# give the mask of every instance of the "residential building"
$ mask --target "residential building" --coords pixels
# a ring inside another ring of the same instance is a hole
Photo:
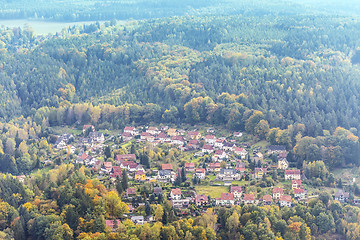
[[[335,193],[334,197],[335,195],[335,200],[336,200],[343,203],[349,199],[349,194],[348,192],[344,192],[344,191],[340,189]]]
[[[195,176],[196,176],[200,179],[205,179],[206,174],[205,173],[205,169],[203,168],[199,168],[195,169]]]
[[[234,195],[234,199],[236,200],[240,200],[242,196],[242,187],[240,186],[231,186],[230,188],[230,192]]]
[[[116,162],[121,163],[124,161],[128,161],[133,160],[131,161],[136,161],[136,155],[134,154],[118,154],[117,156],[116,154],[115,160]]]
[[[289,164],[286,158],[282,158],[278,160],[278,169],[286,170],[289,166]]]
[[[215,162],[217,163],[210,163],[208,169],[207,167],[207,171],[212,172],[220,172],[221,166],[220,162]]]
[[[197,195],[195,198],[195,202],[197,206],[202,206],[207,205],[209,200],[208,201],[208,197],[205,195]]]
[[[300,180],[292,180],[292,189],[298,189],[302,188],[302,181]]]
[[[267,169],[265,168],[255,168],[255,177],[256,179],[260,179],[264,177],[263,176],[267,174]]]
[[[301,179],[300,170],[298,169],[294,169],[296,170],[285,170],[285,180],[299,180]]]
[[[144,181],[146,180],[146,176],[144,172],[145,171],[140,170],[136,172],[135,175],[135,180],[138,181]]]
[[[217,178],[218,180],[227,181],[240,180],[241,177],[239,173],[234,169],[221,169],[219,173],[217,174]]]
[[[273,194],[273,199],[275,200],[279,200],[281,197],[282,196],[284,195],[284,190],[283,188],[275,187],[272,192]]]
[[[242,137],[243,134],[240,132],[235,132],[234,131],[233,136],[238,138]]]
[[[291,207],[292,201],[291,203],[292,199],[291,196],[287,195],[282,195],[280,198],[279,203],[281,207],[288,206],[286,207]]]
[[[172,189],[170,195],[170,196],[172,200],[180,200],[181,198],[181,189],[179,188],[174,188],[176,189]]]
[[[244,204],[255,204],[255,195],[253,194],[244,194],[243,199]]]
[[[268,154],[278,154],[282,152],[285,152],[286,151],[286,147],[283,145],[270,145],[272,146],[268,146],[267,151]]]
[[[161,167],[162,170],[173,170],[173,168],[172,164],[162,164]]]
[[[184,166],[186,172],[194,172],[195,170],[195,163],[185,163]]]
[[[187,136],[189,140],[190,139],[197,139],[197,140],[201,138],[201,136],[200,132],[196,131],[189,131]]]
[[[303,189],[298,188],[294,189],[294,197],[295,199],[301,201],[299,200],[304,200],[306,199],[306,195],[305,195],[306,193],[304,189]]]
[[[170,180],[172,180],[172,174],[171,170],[159,170],[158,173],[157,178],[159,181],[168,182]]]
[[[263,204],[267,205],[271,205],[273,201],[272,196],[270,195],[264,195],[262,199],[263,203]]]
[[[248,153],[244,148],[236,147],[234,147],[233,150],[234,154],[238,155],[242,158],[240,159],[245,159],[245,158]]]
[[[135,225],[143,225],[144,223],[144,217],[142,216],[133,216],[132,215],[131,220]]]
[[[206,135],[205,138],[205,143],[210,145],[214,145],[216,141],[216,137],[213,135]]]
[[[220,198],[216,198],[216,205],[221,206],[225,206],[234,205],[234,195],[231,193],[221,193],[221,197]]]
[[[209,145],[204,145],[202,149],[202,152],[205,153],[212,154],[210,153],[214,152],[214,150],[213,146]]]
[[[161,131],[156,127],[149,127],[146,131],[146,132],[151,134],[152,135],[157,135],[161,133]]]

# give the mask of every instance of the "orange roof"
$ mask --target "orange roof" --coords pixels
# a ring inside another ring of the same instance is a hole
[[[224,200],[233,200],[234,199],[234,195],[231,193],[221,193],[221,198],[219,199]]]
[[[194,168],[195,167],[195,163],[185,163],[185,168]]]
[[[292,202],[291,201],[291,196],[287,195],[284,195],[280,197],[280,201]]]
[[[181,195],[181,189],[180,188],[176,188],[171,190],[172,195]]]
[[[263,201],[270,202],[272,202],[272,198],[271,195],[264,195],[263,197]]]
[[[279,193],[283,194],[284,192],[283,188],[276,187],[274,188],[273,189],[273,193]]]
[[[253,194],[244,194],[244,200],[247,201],[252,201],[250,200],[254,201],[255,199],[255,195]]]
[[[172,164],[162,164],[161,167],[162,170],[172,170],[173,169]]]

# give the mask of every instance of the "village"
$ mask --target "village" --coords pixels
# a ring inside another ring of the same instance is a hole
[[[114,188],[114,184],[123,180],[125,174],[128,185],[121,195],[122,199],[129,207],[129,219],[136,224],[142,224],[155,221],[154,216],[145,216],[141,213],[148,203],[159,203],[167,199],[178,217],[200,214],[210,208],[218,206],[225,207],[244,204],[265,205],[275,204],[281,207],[291,207],[295,204],[305,204],[311,198],[318,197],[317,192],[309,192],[304,181],[308,182],[303,170],[292,166],[287,160],[288,152],[285,146],[277,145],[250,146],[244,139],[244,134],[240,132],[233,132],[223,137],[214,127],[209,127],[201,131],[170,128],[166,126],[159,127],[135,127],[127,126],[117,137],[118,144],[114,144],[114,136],[106,136],[101,132],[96,131],[93,125],[83,125],[82,138],[66,133],[59,136],[53,146],[59,151],[67,151],[74,156],[73,163],[85,166],[95,174],[99,180]],[[137,157],[136,150],[157,148],[165,145],[169,149],[175,148],[183,154],[181,160],[176,159],[172,162],[152,161],[142,155]],[[360,199],[349,200],[349,193],[336,188],[332,195],[334,199],[342,203],[360,204]],[[128,152],[116,153],[115,149],[133,148]],[[105,222],[110,228],[114,228],[114,221],[110,219]],[[115,151],[113,158],[103,158],[110,151]]]

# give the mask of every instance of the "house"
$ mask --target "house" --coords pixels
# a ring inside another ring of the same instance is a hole
[[[199,168],[195,169],[195,176],[196,176],[200,179],[205,179],[205,169],[203,168]]]
[[[200,142],[198,140],[194,139],[193,139],[189,141],[188,144],[189,147],[194,149],[198,149],[200,146]]]
[[[306,193],[304,189],[297,188],[295,189],[294,190],[294,198],[300,201],[301,200],[305,200],[306,198],[305,193],[306,195]]]
[[[172,200],[180,200],[181,198],[181,189],[179,188],[174,188],[176,189],[172,189],[170,195],[170,196]]]
[[[296,170],[285,170],[285,180],[299,180],[301,179],[300,170],[298,169],[294,169]]]
[[[151,142],[155,140],[155,137],[149,133],[147,132],[143,132],[142,134],[141,132],[140,139],[142,140]]]
[[[270,145],[269,147],[268,145],[267,152],[269,154],[278,154],[282,152],[286,152],[286,147],[283,145]]]
[[[134,154],[118,154],[117,156],[116,154],[115,161],[121,163],[124,161],[136,161],[136,155]]]
[[[240,200],[242,195],[242,187],[240,186],[231,186],[230,188],[230,192],[234,195],[234,199],[236,200]]]
[[[162,143],[166,142],[170,142],[172,140],[168,137],[169,136],[164,133],[160,133],[156,138],[162,142]]]
[[[225,139],[220,139],[220,138],[216,140],[214,146],[217,148],[222,149],[223,145],[223,144],[225,141]]]
[[[241,173],[244,173],[245,171],[245,163],[238,161],[236,164],[236,170]]]
[[[133,135],[132,134],[128,132],[124,132],[121,136],[123,140],[123,141],[127,142],[133,139]]]
[[[355,198],[353,201],[353,204],[356,205],[360,205],[360,199],[359,198]]]
[[[158,172],[157,179],[160,181],[164,181],[166,182],[172,179],[172,174],[171,170],[161,170],[159,171]]]
[[[214,150],[213,146],[209,145],[204,145],[202,149],[202,152],[205,153],[211,154]]]
[[[140,181],[144,181],[146,180],[146,176],[144,172],[145,171],[140,170],[136,172],[135,175],[135,180]]]
[[[161,166],[161,170],[173,170],[172,164],[162,164]]]
[[[127,126],[125,127],[123,132],[125,133],[129,133],[133,136],[138,134],[139,133],[137,129],[135,127]]]
[[[207,171],[212,172],[220,172],[221,166],[220,162],[216,162],[218,163],[210,163],[209,168],[208,166]]]
[[[136,194],[136,189],[134,188],[128,188],[126,191],[128,197],[131,196],[135,196]]]
[[[245,158],[248,153],[244,148],[236,147],[234,147],[233,150],[234,154],[238,155],[242,158],[240,159],[245,159]]]
[[[214,145],[216,141],[216,137],[213,135],[206,135],[205,138],[205,143],[207,144]]]
[[[104,168],[107,172],[111,172],[112,168],[112,162],[104,162],[103,164]]]
[[[221,150],[216,150],[212,158],[213,158],[214,161],[221,159],[226,159],[228,156],[225,151]]]
[[[183,137],[181,136],[173,136],[171,139],[171,143],[177,145],[184,145],[185,141]]]
[[[282,195],[280,198],[279,203],[281,207],[288,206],[286,207],[291,207],[291,203],[292,199],[291,196],[287,195]]]
[[[189,139],[197,139],[197,140],[201,138],[201,136],[200,132],[196,131],[189,131],[187,137]]]
[[[233,136],[238,138],[242,137],[243,134],[240,132],[235,132],[234,131]]]
[[[267,174],[267,169],[265,168],[255,168],[255,177],[256,179],[260,179],[265,175]]]
[[[231,193],[221,193],[221,197],[220,198],[216,198],[216,205],[221,206],[225,206],[234,205],[234,195]]]
[[[114,178],[119,177],[121,178],[122,176],[122,170],[120,166],[113,166],[112,169],[111,174],[110,176]]]
[[[284,189],[283,188],[275,187],[272,192],[273,194],[273,199],[275,200],[279,200],[284,193]]]
[[[271,195],[264,195],[262,199],[263,204],[266,205],[271,205],[273,201],[273,200]]]
[[[348,192],[344,192],[344,191],[340,189],[335,193],[334,197],[335,195],[335,200],[336,200],[343,203],[348,200],[349,196],[349,193]]]
[[[105,220],[106,227],[109,228],[110,228],[111,231],[114,232],[116,231],[118,226],[119,226],[120,220],[118,219],[114,220]]]
[[[255,195],[253,194],[244,194],[243,200],[244,204],[254,204],[255,202]]]
[[[135,225],[143,225],[144,223],[144,217],[142,216],[133,216],[132,215],[131,220]]]
[[[302,188],[302,181],[300,180],[292,180],[292,189],[298,189]]]
[[[125,161],[121,163],[120,166],[122,169],[126,169],[127,171],[132,172],[136,171],[136,169],[138,165],[132,161]]]
[[[185,167],[186,172],[194,172],[195,170],[195,163],[185,163],[184,167]]]
[[[146,132],[151,134],[152,135],[157,135],[161,133],[161,131],[156,127],[149,127],[146,131]]]
[[[90,129],[90,131],[94,132],[95,131],[95,127],[92,125],[84,125],[83,128],[83,133],[85,133],[87,129],[91,128]]]
[[[100,143],[104,143],[105,139],[104,134],[100,132],[92,132],[89,134],[89,138],[94,142]]]
[[[234,169],[222,169],[221,168],[220,173],[218,173],[216,178],[219,180],[225,181],[240,180],[240,174]]]
[[[175,200],[171,200],[172,206],[175,208],[188,208],[190,204],[190,199],[173,199]]]
[[[282,158],[278,160],[278,164],[277,168],[279,169],[286,170],[289,166],[289,164],[286,158]]]
[[[170,137],[177,136],[178,135],[177,130],[173,128],[169,128],[167,131],[167,132]]]
[[[60,137],[59,137],[57,141],[55,143],[57,149],[62,149],[66,148],[67,144],[66,140]]]
[[[197,206],[202,206],[207,205],[209,200],[207,196],[205,195],[197,195],[195,198],[195,202]]]
[[[233,143],[224,141],[226,142],[223,143],[222,149],[226,151],[233,151],[233,149],[237,146]]]

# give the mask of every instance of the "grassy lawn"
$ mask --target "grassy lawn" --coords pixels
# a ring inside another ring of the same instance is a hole
[[[221,196],[221,193],[229,192],[228,191],[229,188],[224,186],[197,186],[195,187],[197,194],[203,194],[212,198],[217,198]]]
[[[244,186],[245,185],[249,182],[247,181],[232,181],[232,185]]]
[[[267,141],[263,140],[263,141],[258,142],[253,145],[252,148],[261,147],[263,149],[265,149],[268,145],[269,147],[269,143]]]
[[[207,178],[209,178],[210,181],[214,181],[216,177],[215,175],[208,175]]]

